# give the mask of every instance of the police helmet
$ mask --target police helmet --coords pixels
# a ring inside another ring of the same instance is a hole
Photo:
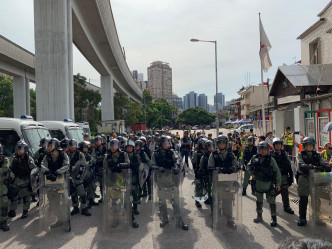
[[[61,142],[56,138],[50,138],[52,139],[48,140],[48,142],[47,146],[52,145],[54,149],[59,150],[61,146],[62,147],[67,147],[68,143],[65,144],[65,146],[62,146],[61,143],[65,140],[67,143],[67,140],[70,141],[67,139],[68,140],[63,139]]]
[[[251,142],[254,143],[255,142],[255,138],[253,136],[249,136],[247,139],[247,143]]]
[[[135,147],[138,146],[140,147],[141,150],[143,146],[143,142],[141,140],[137,140],[135,143]]]
[[[275,137],[273,140],[273,146],[275,146],[275,144],[281,144],[282,146],[283,142],[282,139],[278,137]]]
[[[94,138],[95,142],[99,141],[102,142],[103,140],[102,136],[99,135]]]
[[[69,139],[67,138],[65,138],[61,140],[60,145],[61,148],[67,148],[69,143]]]
[[[130,140],[127,140],[125,147],[130,146],[135,147],[136,142],[135,144],[132,140],[128,139]]]
[[[197,143],[198,144],[198,148],[199,150],[204,148],[204,145],[206,141],[209,141],[207,139],[203,137],[204,138],[200,138]]]
[[[205,148],[206,152],[207,151],[209,147],[214,147],[214,142],[211,140],[206,140],[204,144]]]
[[[305,146],[307,144],[312,144],[314,147],[316,143],[315,140],[311,137],[305,137],[302,142],[303,146]]]
[[[259,143],[257,147],[258,147],[258,153],[260,153],[260,150],[264,148],[268,149],[269,152],[269,148],[270,148],[268,143],[265,141],[263,141]]]
[[[140,140],[146,143],[147,143],[147,139],[143,136],[142,136],[138,139]]]
[[[46,144],[47,145],[49,139],[45,138],[42,138],[40,141],[39,147],[40,146],[41,148],[43,144]]]
[[[71,147],[76,147],[77,149],[78,145],[78,144],[76,140],[74,139],[70,139],[68,143],[68,146]]]
[[[228,142],[228,138],[227,137],[223,135],[219,135],[216,139],[216,140],[217,145],[219,142],[223,142],[227,143]]]
[[[18,150],[23,149],[24,149],[24,153],[28,153],[28,145],[22,140],[21,140],[17,142],[15,148],[15,153],[18,153]]]
[[[158,139],[158,146],[162,148],[164,142],[168,142],[169,144],[169,139],[165,136],[164,135],[162,136]]]
[[[85,148],[89,149],[89,143],[85,141],[81,142],[79,144],[79,150],[82,151],[83,151],[84,147]]]
[[[120,143],[118,139],[111,139],[109,142],[109,147],[108,145],[109,149],[113,146],[114,147],[119,148],[119,145]]]

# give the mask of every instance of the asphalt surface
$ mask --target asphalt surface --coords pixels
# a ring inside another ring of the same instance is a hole
[[[140,225],[138,229],[130,228],[128,233],[116,234],[102,234],[102,206],[91,208],[92,216],[88,217],[77,214],[71,218],[72,230],[69,234],[58,228],[47,232],[39,232],[38,209],[33,202],[27,219],[20,219],[22,208],[20,204],[16,218],[9,220],[10,232],[0,232],[0,248],[30,248],[37,249],[66,248],[141,248],[145,249],[152,248],[222,248],[277,248],[278,244],[285,239],[292,236],[322,238],[331,238],[332,226],[320,227],[298,227],[296,223],[298,219],[297,215],[291,215],[283,212],[280,195],[277,197],[278,225],[275,229],[270,227],[270,214],[268,206],[265,200],[263,212],[264,223],[260,224],[252,223],[256,215],[255,197],[250,194],[242,199],[242,226],[236,231],[230,230],[222,233],[211,230],[212,220],[210,213],[210,206],[203,205],[202,209],[197,209],[192,198],[194,187],[193,183],[194,178],[192,169],[190,169],[183,182],[182,191],[183,196],[182,201],[184,205],[182,211],[185,222],[189,225],[189,230],[185,231],[178,229],[173,229],[171,225],[163,230],[159,228],[159,220],[153,214],[153,204],[145,198],[139,206],[140,215],[137,216],[137,221]],[[291,206],[298,214],[297,196],[291,196]]]

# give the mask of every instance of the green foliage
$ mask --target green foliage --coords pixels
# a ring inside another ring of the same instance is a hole
[[[125,96],[125,94],[121,92],[116,92],[114,95],[114,116],[116,120],[125,120],[125,124],[128,126],[132,124],[133,123],[139,122],[139,116],[141,115],[141,111],[142,107],[137,103],[129,98]]]
[[[97,132],[97,125],[101,123],[101,118],[100,111],[96,109],[98,105],[101,101],[101,96],[99,92],[91,90],[86,88],[86,77],[79,74],[73,76],[74,80],[74,105],[75,121],[85,121],[89,122],[91,132]]]
[[[0,75],[0,117],[13,117],[13,83],[12,78],[4,76],[5,75]]]
[[[30,114],[34,119],[35,121],[36,119],[36,91],[34,89],[30,89]]]
[[[175,121],[179,124],[192,125],[208,125],[215,121],[216,116],[215,115],[215,114],[210,113],[206,110],[202,108],[198,107],[194,107],[196,108],[191,108],[187,109],[179,114],[178,119]]]

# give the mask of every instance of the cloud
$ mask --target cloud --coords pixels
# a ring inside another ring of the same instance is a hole
[[[121,45],[125,47],[127,62],[131,70],[137,70],[147,78],[147,68],[152,61],[159,60],[168,62],[173,70],[173,91],[181,97],[193,89],[198,93],[205,93],[208,97],[209,103],[212,103],[215,92],[214,45],[207,43],[192,43],[188,41],[192,38],[208,40],[218,40],[218,64],[219,90],[225,94],[227,100],[238,96],[236,91],[245,83],[245,73],[250,72],[252,84],[259,84],[260,78],[258,15],[261,11],[263,25],[272,45],[270,55],[273,66],[263,77],[273,79],[278,65],[294,63],[294,56],[298,61],[301,57],[300,44],[296,37],[318,20],[317,15],[327,4],[329,0],[280,0],[276,1],[266,0],[165,0],[111,0],[112,9]],[[33,11],[33,0],[0,0],[0,5],[4,10],[0,16],[0,33],[22,46],[30,50],[34,50]],[[92,83],[99,85],[99,75],[78,51],[74,48],[74,73],[78,72],[90,79]]]

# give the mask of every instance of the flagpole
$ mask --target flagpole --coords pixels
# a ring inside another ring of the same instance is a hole
[[[264,88],[263,75],[262,60],[260,60],[261,62],[261,83],[262,103],[261,102],[262,108],[262,120],[263,132],[264,137],[266,133],[265,117],[265,113],[264,98]],[[259,13],[259,20],[260,22],[260,17],[261,13]]]

